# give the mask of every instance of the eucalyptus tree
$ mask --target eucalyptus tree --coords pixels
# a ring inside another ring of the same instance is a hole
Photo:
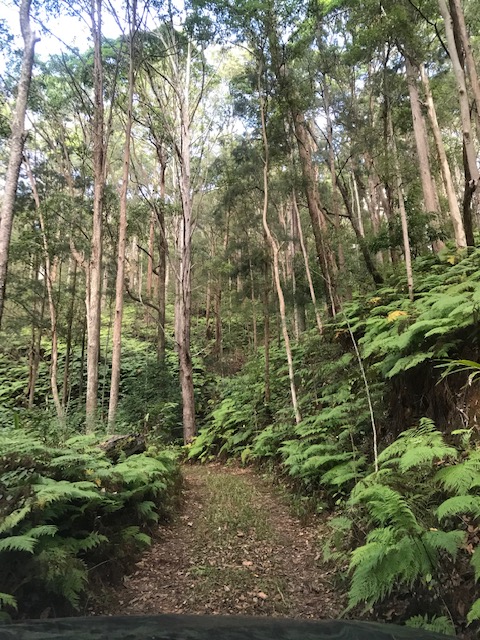
[[[146,123],[153,139],[162,174],[164,175],[167,154],[171,157],[175,175],[177,214],[175,222],[175,260],[170,262],[175,278],[175,340],[179,363],[183,410],[183,429],[185,443],[190,442],[196,434],[195,405],[191,349],[192,277],[192,241],[195,225],[195,200],[202,187],[203,174],[199,164],[203,156],[208,135],[215,135],[216,126],[207,126],[199,120],[211,120],[211,115],[203,111],[202,103],[208,90],[215,82],[213,71],[208,68],[203,49],[176,26],[172,9],[162,26],[148,34],[143,66],[147,87],[143,87],[143,99],[149,101],[151,113]],[[166,230],[160,229],[160,234],[163,238]]]
[[[131,4],[127,1],[126,9],[127,15],[127,23],[129,27],[128,40],[127,102],[126,107],[125,141],[122,162],[122,178],[120,194],[120,209],[117,248],[117,264],[115,294],[115,311],[114,316],[110,394],[108,414],[109,431],[114,429],[119,394],[121,355],[122,323],[123,319],[125,259],[127,228],[127,200],[129,184],[131,157],[131,140],[133,120],[133,106],[136,74],[135,70],[136,60],[135,50],[139,26],[137,22],[137,0],[132,0]]]
[[[19,16],[24,46],[20,74],[18,81],[16,101],[11,122],[11,127],[9,157],[5,179],[5,185],[0,216],[0,327],[2,322],[5,300],[9,248],[12,230],[15,197],[20,169],[25,138],[24,130],[28,96],[31,82],[34,58],[34,53],[37,36],[31,24],[30,14],[31,6],[31,0],[21,0],[19,8]]]
[[[301,58],[307,53],[309,42],[315,38],[315,32],[307,18],[308,8],[305,3],[290,3],[272,0],[261,4],[253,0],[244,0],[233,5],[222,0],[195,0],[194,4],[204,23],[208,18],[208,10],[216,14],[215,26],[221,30],[220,38],[234,40],[249,48],[254,56],[265,49],[265,58],[269,76],[274,84],[274,95],[277,106],[288,120],[294,132],[294,138],[302,174],[302,187],[307,201],[311,227],[314,235],[318,262],[320,266],[330,313],[334,316],[341,306],[336,288],[337,262],[331,246],[328,230],[328,215],[322,203],[318,186],[317,170],[314,159],[312,138],[309,132],[309,111],[312,107],[311,81],[307,64],[302,69]]]
[[[460,3],[452,1],[450,10],[445,0],[438,0],[439,6],[443,19],[449,55],[456,82],[461,122],[463,140],[464,158],[465,186],[463,204],[463,214],[466,233],[467,245],[474,246],[472,214],[471,209],[472,199],[480,179],[480,174],[477,162],[477,154],[472,126],[469,95],[463,61],[463,56],[467,54],[468,68],[473,89],[475,102],[480,93],[478,86],[478,79],[470,47]],[[477,114],[480,105],[476,104]],[[457,28],[454,26],[457,21]]]
[[[271,248],[273,259],[273,268],[274,280],[277,293],[282,330],[288,366],[288,373],[289,377],[292,406],[297,424],[301,423],[301,416],[297,397],[297,393],[291,346],[286,316],[285,299],[280,277],[279,262],[279,245],[277,240],[272,233],[268,218],[269,202],[269,188],[270,154],[269,142],[268,138],[264,90],[262,84],[263,69],[260,61],[258,73],[259,78],[258,85],[261,127],[263,147],[263,195],[262,222],[266,238]]]

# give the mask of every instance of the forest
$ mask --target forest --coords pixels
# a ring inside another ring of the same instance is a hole
[[[336,588],[346,596],[343,617],[389,621],[466,638],[476,638],[480,628],[480,322],[480,18],[475,0],[188,0],[184,3],[159,0],[4,0],[0,28],[0,620],[76,615],[109,586],[119,584],[155,540],[157,527],[179,516],[184,470],[214,464],[266,475],[285,488],[300,517],[322,523],[315,563],[333,572]],[[268,597],[258,588],[255,603]]]

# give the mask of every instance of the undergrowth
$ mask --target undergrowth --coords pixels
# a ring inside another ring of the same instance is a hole
[[[261,348],[236,377],[222,383],[220,400],[189,451],[189,458],[205,461],[218,456],[235,457],[244,463],[267,462],[291,479],[300,494],[336,511],[325,550],[326,560],[349,566],[349,609],[358,613],[375,608],[381,616],[381,602],[395,602],[396,621],[408,621],[413,626],[445,631],[480,620],[480,601],[475,599],[475,586],[480,576],[480,497],[480,455],[476,426],[465,424],[466,415],[462,408],[462,432],[445,423],[436,427],[416,397],[399,414],[391,399],[420,371],[429,376],[429,394],[441,393],[440,385],[435,391],[433,375],[442,383],[441,370],[433,368],[451,358],[463,364],[478,354],[478,309],[480,302],[480,250],[461,257],[448,253],[416,259],[416,296],[412,303],[401,278],[394,276],[373,294],[356,297],[319,337],[315,330],[305,334],[293,347],[294,368],[302,421],[296,425],[289,401],[289,381],[284,351],[278,345],[270,349],[270,402],[265,404],[264,354]],[[379,470],[374,472],[372,426],[365,386],[353,347],[351,330],[358,345],[374,410],[376,434],[380,443]],[[475,374],[467,382],[475,385]]]
[[[0,613],[14,616],[16,609],[23,615],[35,616],[45,610],[57,615],[65,611],[78,609],[96,573],[101,570],[111,578],[116,578],[144,547],[150,544],[149,529],[160,519],[167,518],[171,512],[179,482],[179,475],[175,455],[171,451],[150,447],[145,453],[121,458],[116,463],[111,461],[100,447],[97,436],[75,436],[60,447],[53,447],[33,433],[17,427],[0,429]]]

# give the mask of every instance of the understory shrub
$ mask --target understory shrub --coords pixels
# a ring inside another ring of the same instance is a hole
[[[347,550],[351,579],[349,594],[349,609],[362,604],[368,609],[394,592],[398,594],[404,591],[417,596],[416,607],[423,598],[427,612],[453,616],[455,612],[459,577],[465,581],[470,574],[475,582],[480,578],[480,548],[476,536],[480,522],[480,498],[477,490],[480,485],[480,450],[475,447],[452,446],[446,443],[443,436],[429,419],[423,418],[417,427],[406,431],[379,455],[379,471],[371,473],[357,483],[348,500],[347,520],[363,537],[363,541],[351,551]],[[468,621],[476,620],[478,604],[470,602]],[[345,540],[336,540],[337,551],[342,549]],[[452,609],[444,612],[447,600]],[[334,519],[330,525],[334,528],[338,525]]]
[[[0,608],[12,615],[16,608],[23,615],[35,615],[48,607],[56,613],[78,608],[96,567],[101,567],[111,575],[132,561],[136,553],[150,543],[149,526],[160,518],[166,518],[172,510],[179,481],[178,466],[173,452],[151,447],[144,453],[121,458],[116,463],[111,461],[100,447],[97,436],[76,436],[58,448],[47,445],[37,436],[25,430],[2,428],[0,436]]]
[[[336,508],[325,557],[350,568],[350,609],[378,607],[383,600],[400,595],[413,606],[397,618],[425,628],[447,628],[446,618],[463,624],[480,620],[480,600],[476,600],[475,587],[480,575],[480,496],[480,450],[473,431],[454,431],[458,424],[471,427],[462,384],[468,380],[470,393],[478,382],[471,360],[479,354],[478,311],[480,303],[480,249],[462,255],[445,251],[415,260],[415,299],[410,301],[403,274],[392,274],[374,294],[355,296],[319,336],[315,329],[305,333],[293,345],[293,366],[301,418],[297,425],[292,411],[286,355],[281,344],[271,348],[269,404],[265,403],[265,363],[263,350],[259,350],[236,377],[222,383],[219,402],[189,450],[191,459],[207,460],[219,454],[234,457],[245,463],[269,461],[292,480],[303,495]],[[451,388],[445,383],[439,366],[453,359],[452,367],[458,372]],[[378,472],[374,472],[373,429],[378,441]]]

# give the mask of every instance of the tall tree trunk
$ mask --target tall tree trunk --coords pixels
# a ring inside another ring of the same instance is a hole
[[[289,199],[289,205],[287,209],[289,213],[289,233],[291,238],[290,245],[291,275],[293,287],[294,317],[295,334],[297,339],[303,334],[306,329],[305,306],[303,300],[303,296],[299,293],[296,272],[297,256],[299,252],[300,238],[299,240],[300,232],[298,225],[299,219],[295,211],[295,206],[293,199]]]
[[[31,28],[30,19],[31,0],[22,0],[19,11],[20,23],[24,45],[20,75],[17,90],[17,97],[11,127],[10,146],[8,164],[5,179],[5,184],[0,217],[0,328],[2,323],[5,299],[9,250],[13,221],[13,212],[25,138],[24,127],[28,95],[31,82],[35,44],[37,40],[35,33]]]
[[[70,259],[69,267],[68,280],[70,287],[70,302],[67,314],[67,325],[66,348],[62,394],[62,405],[65,410],[69,394],[69,386],[71,353],[73,326],[76,292],[77,270],[77,263],[75,259]]]
[[[168,247],[165,223],[166,185],[166,174],[167,160],[161,144],[156,146],[160,169],[160,206],[157,206],[155,210],[159,229],[158,242],[159,253],[157,270],[156,270],[158,286],[157,293],[158,293],[157,302],[158,309],[157,322],[157,362],[162,363],[165,358],[166,341],[165,336],[166,306],[167,278],[167,257]]]
[[[103,67],[101,47],[102,43],[102,0],[91,0],[91,13],[92,33],[94,44],[94,67],[93,71],[94,89],[94,110],[92,131],[93,145],[94,191],[92,233],[90,258],[87,267],[86,312],[87,316],[87,377],[86,400],[86,426],[87,432],[93,431],[95,427],[98,401],[98,367],[100,344],[102,266],[103,208],[103,203],[105,180],[104,116],[103,89]]]
[[[127,104],[127,113],[125,133],[125,143],[123,155],[123,171],[120,198],[120,209],[117,254],[117,263],[115,305],[112,345],[112,354],[111,377],[108,417],[109,432],[113,432],[115,428],[115,420],[118,403],[121,365],[121,344],[124,297],[124,281],[127,223],[127,198],[130,170],[130,158],[133,102],[135,78],[134,64],[135,39],[137,27],[137,20],[136,16],[137,0],[132,0],[129,41],[128,99]],[[130,13],[129,3],[127,0],[127,13]]]
[[[263,305],[264,319],[264,401],[267,408],[269,407],[271,399],[270,370],[270,296],[270,265],[267,239],[264,232],[265,255],[264,272]]]
[[[421,182],[425,209],[428,214],[434,214],[433,227],[439,226],[437,218],[440,209],[438,196],[431,171],[429,155],[429,144],[426,125],[422,110],[417,81],[418,79],[418,68],[406,54],[405,57],[407,83],[409,92],[414,134],[419,165],[420,178]],[[437,252],[444,247],[444,243],[437,240],[433,243],[434,248]]]
[[[335,281],[337,270],[335,259],[328,242],[325,215],[322,209],[312,157],[310,138],[303,113],[297,110],[292,113],[294,129],[298,147],[300,162],[302,170],[304,186],[315,242],[316,251],[324,281],[328,306],[333,318],[340,309],[340,301],[337,293]]]
[[[419,92],[417,83],[418,77],[418,68],[406,54],[405,59],[407,82],[409,93],[414,135],[419,163],[420,176],[422,188],[425,210],[430,213],[439,213],[439,201],[431,171],[429,155],[429,144],[426,126],[422,110]]]
[[[300,244],[304,261],[305,271],[309,287],[310,294],[314,310],[317,328],[320,335],[323,333],[323,325],[321,317],[317,307],[317,301],[311,273],[308,254],[304,240],[304,237],[301,222],[300,213],[298,207],[296,192],[293,190],[292,198],[293,208],[293,212],[296,219],[296,223],[298,234]]]
[[[473,224],[472,205],[476,187],[474,182],[471,177],[469,164],[466,158],[467,154],[465,145],[465,141],[463,144],[464,174],[465,178],[464,183],[463,212],[463,219],[466,241],[468,247],[474,247],[475,245]]]
[[[256,354],[258,347],[257,324],[256,304],[255,291],[255,284],[254,275],[251,258],[250,256],[249,261],[249,268],[250,278],[251,294],[252,316],[252,323],[253,345],[253,350]]]
[[[43,325],[46,297],[46,289],[44,286],[41,302],[40,310],[37,317],[36,315],[32,320],[32,330],[31,349],[29,367],[28,396],[28,408],[32,409],[34,405],[35,391],[40,361],[41,341],[43,330]],[[38,280],[38,265],[36,268],[36,277]],[[34,306],[34,314],[36,310]]]
[[[44,257],[45,273],[45,279],[50,318],[51,332],[51,348],[50,379],[52,396],[58,420],[61,426],[65,426],[65,413],[59,396],[57,375],[58,373],[58,343],[57,316],[53,291],[53,274],[55,270],[51,263],[46,228],[36,184],[29,162],[25,158],[25,166],[30,183],[40,225],[42,240]]]
[[[292,405],[297,425],[301,422],[301,416],[298,403],[293,365],[293,359],[287,325],[285,303],[280,277],[279,264],[279,250],[277,242],[273,236],[269,227],[267,217],[269,201],[269,148],[266,127],[264,100],[261,90],[260,83],[260,72],[259,74],[260,112],[261,119],[264,154],[263,183],[264,196],[262,218],[264,232],[272,251],[274,279],[278,298],[281,324],[288,366]]]
[[[338,179],[337,183],[344,202],[345,207],[357,240],[358,245],[362,254],[367,269],[376,285],[380,285],[384,282],[383,278],[376,267],[366,241],[359,224],[358,219],[352,206],[347,187],[341,179]]]
[[[208,342],[211,338],[211,334],[210,321],[212,289],[211,282],[211,275],[208,271],[207,278],[207,282],[205,302],[205,338]]]
[[[222,368],[223,348],[223,329],[221,304],[223,296],[223,289],[224,279],[222,275],[222,270],[219,270],[216,279],[214,294],[214,305],[215,339],[214,352]],[[230,210],[227,208],[225,230],[223,240],[223,259],[227,260],[227,252],[230,236]]]
[[[302,99],[298,93],[298,89],[292,82],[279,39],[277,25],[277,17],[270,12],[266,21],[265,28],[268,38],[273,69],[279,88],[280,93],[288,107],[297,144],[305,191],[315,243],[316,251],[324,282],[328,308],[333,318],[340,309],[341,304],[336,285],[336,278],[338,269],[334,253],[331,248],[327,234],[327,224],[318,189],[315,169],[312,156],[312,142],[304,112],[298,106]]]
[[[222,283],[221,276],[219,276],[214,296],[214,308],[215,330],[215,337],[214,352],[217,359],[220,363],[222,360],[223,353],[222,326],[221,310],[222,290]]]
[[[479,127],[478,135],[480,135],[480,84],[471,44],[466,25],[463,9],[460,0],[450,0],[450,6],[452,14],[455,18],[453,23],[458,26],[458,38],[461,42],[471,88],[474,100],[478,129]]]
[[[177,345],[178,350],[183,413],[183,430],[184,440],[186,444],[192,441],[196,434],[195,413],[195,403],[193,381],[193,369],[190,350],[191,309],[191,292],[192,244],[193,220],[190,165],[191,155],[191,128],[189,99],[190,81],[191,51],[189,42],[188,46],[183,95],[179,106],[180,126],[180,140],[177,146],[178,174],[182,213],[178,237],[179,267],[177,276],[178,281],[176,305]]]
[[[327,129],[328,161],[331,181],[332,197],[332,205],[334,216],[334,221],[336,234],[338,262],[339,271],[343,271],[345,267],[345,259],[340,234],[340,214],[336,181],[335,152],[333,144],[333,124],[330,112],[330,107],[329,90],[326,77],[323,78],[323,93],[325,113]]]
[[[437,118],[435,106],[427,73],[423,64],[420,67],[420,73],[424,91],[429,119],[438,155],[449,208],[449,212],[453,225],[456,245],[459,250],[467,247],[464,226],[458,203],[448,160],[440,129]]]
[[[438,0],[440,11],[444,20],[447,43],[457,88],[461,119],[464,149],[464,164],[466,180],[464,200],[464,218],[465,230],[467,231],[467,221],[465,214],[467,212],[467,219],[471,214],[470,210],[472,198],[480,179],[480,174],[477,165],[477,159],[472,131],[470,113],[470,108],[464,71],[463,67],[457,47],[452,17],[448,9],[447,0]],[[467,233],[467,243],[470,247],[473,238]]]
[[[408,232],[408,223],[403,192],[402,178],[400,165],[393,127],[390,109],[387,103],[387,123],[389,138],[391,154],[393,161],[395,172],[395,180],[398,204],[401,222],[406,272],[408,292],[410,300],[413,301],[414,297],[414,286],[409,235]]]
[[[361,206],[358,188],[357,179],[355,172],[356,171],[352,171],[350,175],[351,177],[351,182],[353,197],[354,207],[352,203],[352,214],[354,213],[356,207],[356,219],[360,236],[363,238],[365,237],[365,233],[362,215],[362,208]]]
[[[152,210],[150,217],[149,229],[148,248],[147,278],[146,281],[146,293],[148,297],[152,297],[153,271],[153,255],[154,251],[155,231],[155,214]]]

